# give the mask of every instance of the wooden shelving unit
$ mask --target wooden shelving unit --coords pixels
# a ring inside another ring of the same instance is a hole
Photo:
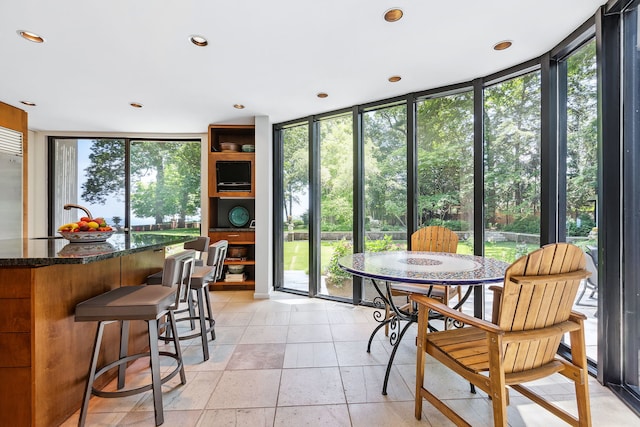
[[[253,228],[249,228],[251,220],[255,218],[255,154],[251,152],[234,152],[222,151],[219,143],[226,142],[236,143],[241,147],[246,144],[255,144],[255,129],[253,125],[213,125],[209,126],[208,132],[209,148],[208,169],[209,223],[209,236],[212,242],[220,240],[227,240],[230,246],[241,246],[247,248],[247,257],[242,259],[226,259],[222,280],[210,285],[213,290],[255,290],[255,232]],[[243,206],[249,213],[250,218],[248,223],[240,227],[233,226],[229,217],[229,213],[235,206]],[[228,270],[227,265],[244,265],[245,280],[240,282],[224,280]],[[229,176],[242,182],[231,185],[226,182],[220,182]],[[224,172],[218,169],[224,165]]]

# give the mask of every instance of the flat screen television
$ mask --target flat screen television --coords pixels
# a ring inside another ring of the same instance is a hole
[[[251,161],[216,161],[216,168],[217,188],[218,192],[238,192],[251,191]]]

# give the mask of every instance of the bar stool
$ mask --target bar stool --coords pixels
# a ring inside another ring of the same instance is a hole
[[[186,301],[188,307],[174,313],[189,312],[189,316],[177,318],[176,322],[186,321],[189,320],[192,324],[192,333],[179,335],[179,340],[186,340],[201,337],[203,353],[203,357],[205,361],[209,359],[208,338],[208,334],[211,333],[211,339],[215,341],[215,323],[211,306],[209,291],[209,283],[214,282],[221,278],[225,259],[228,247],[228,240],[221,240],[209,246],[206,266],[195,267],[190,279],[189,292],[189,296]],[[166,335],[159,338],[165,341],[169,341],[172,337]],[[193,314],[192,307],[197,303],[197,315]],[[193,324],[194,320],[199,322],[199,328],[194,328]],[[165,329],[169,335],[170,329]],[[192,293],[195,293],[195,301]]]
[[[210,242],[210,237],[199,236],[196,240],[184,243],[183,247],[185,251],[186,250],[194,250],[196,255],[194,266],[200,266],[204,265],[202,258],[202,254],[208,251],[208,249]],[[147,276],[146,283],[149,284],[162,284],[162,270]]]
[[[183,284],[188,282],[193,266],[195,251],[189,250],[165,258],[164,273],[162,286],[126,286],[114,289],[78,304],[75,311],[75,321],[99,321],[78,425],[81,427],[85,425],[89,401],[92,394],[102,397],[112,398],[129,396],[149,390],[153,390],[153,395],[156,425],[161,425],[164,421],[161,385],[179,373],[182,384],[186,384],[186,379],[180,346],[177,339],[173,340],[175,353],[158,350],[158,320],[166,315],[174,336],[178,336],[174,314],[182,295],[188,290]],[[121,322],[119,359],[97,370],[97,364],[105,325],[117,321]],[[125,372],[127,363],[145,356],[150,357],[152,383],[133,389],[125,389]],[[147,321],[150,351],[128,356],[129,323],[132,319]],[[118,376],[117,391],[107,392],[94,388],[94,381],[103,374],[117,366]],[[167,356],[176,360],[177,364],[175,369],[163,377],[160,376],[160,367],[159,356]]]

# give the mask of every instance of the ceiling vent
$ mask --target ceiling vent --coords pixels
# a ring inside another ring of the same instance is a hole
[[[0,127],[0,153],[13,155],[23,157],[23,135],[22,133],[8,128]]]

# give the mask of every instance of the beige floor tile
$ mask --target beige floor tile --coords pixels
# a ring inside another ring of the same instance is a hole
[[[256,311],[248,324],[253,326],[266,325],[270,326],[279,325],[289,325],[290,321],[291,312],[289,311],[269,312],[271,311]]]
[[[349,407],[353,427],[386,427],[390,426],[399,427],[419,427],[429,426],[440,427],[447,424],[434,424],[430,423],[427,417],[423,416],[421,421],[416,420],[414,416],[414,407],[413,402],[380,402],[378,403],[372,403],[350,404]]]
[[[334,341],[367,341],[374,329],[373,325],[369,323],[336,324],[332,323],[331,325],[331,330]],[[383,330],[381,330],[375,335],[374,340],[385,340]]]
[[[338,360],[339,366],[357,366],[380,365],[387,365],[389,355],[383,343],[377,340],[373,340],[371,347],[371,352],[367,353],[367,341],[354,341],[334,342],[335,347]]]
[[[187,372],[187,383],[183,385],[175,378],[163,386],[163,405],[166,410],[200,410],[204,409],[211,393],[222,376],[222,371],[211,371],[209,372]],[[146,392],[144,396],[137,404],[134,411],[153,411],[154,406],[153,401],[153,396],[151,392]]]
[[[324,405],[320,406],[307,406],[277,407],[274,427],[298,427],[302,426],[319,427],[350,427],[351,424],[347,405]]]
[[[326,311],[295,311],[291,313],[290,322],[291,325],[307,325],[324,324],[328,324],[329,322],[328,316]]]
[[[209,341],[208,343],[209,353],[209,359],[205,361],[203,357],[202,347],[201,344],[193,345],[183,348],[183,356],[185,371],[220,371],[225,369],[236,346],[233,344],[218,344],[217,340],[213,342]]]
[[[128,415],[128,411],[122,412],[92,412],[90,409],[86,418],[85,427],[107,427],[116,426],[122,419]],[[60,427],[77,427],[79,418],[79,410],[60,425]]]
[[[217,313],[215,317],[216,323],[216,327],[221,326],[233,326],[231,327],[245,326],[249,325],[252,318],[253,318],[254,312],[248,312],[226,311],[222,311]]]
[[[197,427],[245,427],[249,426],[254,427],[270,427],[274,424],[275,408],[256,408],[254,409],[230,409],[204,410],[198,422]]]
[[[340,373],[337,367],[321,368],[287,369],[282,370],[282,376],[278,398],[278,406],[293,406],[338,404],[342,404],[346,403],[344,390],[342,384]]]
[[[347,401],[349,403],[363,403],[393,401],[402,401],[413,400],[413,395],[397,370],[392,367],[387,385],[387,395],[382,395],[383,382],[386,370],[386,366],[378,365],[376,366],[364,366],[342,367],[340,369]]]
[[[287,340],[288,326],[283,325],[267,326],[261,326],[247,326],[244,333],[241,338],[239,343],[242,344],[269,343],[285,343]]]
[[[181,410],[177,411],[164,411],[164,422],[163,426],[195,427],[202,411],[194,411]],[[116,426],[150,426],[150,427],[155,425],[155,416],[153,411],[142,411],[138,412],[129,412]]]
[[[296,312],[313,311],[325,311],[330,308],[327,303],[320,300],[312,299],[307,299],[307,302],[302,299],[293,304],[292,305],[292,311]]]
[[[254,369],[282,369],[285,353],[285,343],[266,344],[238,344],[228,364],[226,369],[231,370]]]
[[[261,300],[256,300],[236,301],[232,300],[227,303],[221,312],[221,313],[236,312],[250,312],[252,313],[258,310],[261,303]]]
[[[244,333],[246,328],[245,326],[228,326],[216,325],[216,337],[215,344],[236,344],[240,342],[240,340]]]
[[[372,317],[370,311],[357,310],[357,307],[351,310],[327,310],[328,319],[330,324],[368,324]]]
[[[331,342],[332,338],[330,326],[327,324],[323,325],[290,325],[289,328],[287,338],[287,343],[317,342]]]
[[[283,368],[289,368],[322,367],[338,366],[337,358],[333,342],[327,342],[325,343],[290,343],[286,345]]]
[[[280,382],[281,370],[277,369],[272,369],[268,370],[249,370],[225,371],[214,390],[206,407],[208,409],[231,409],[269,407],[275,407],[278,395],[278,390]]]
[[[261,312],[290,312],[292,309],[292,305],[289,299],[269,299],[267,300],[260,300],[258,305],[256,311]]]

